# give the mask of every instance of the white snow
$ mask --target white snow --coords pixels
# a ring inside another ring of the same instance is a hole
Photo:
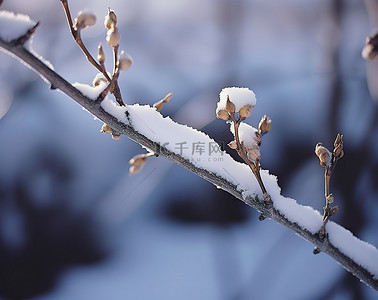
[[[93,100],[96,100],[101,93],[106,87],[107,83],[103,81],[99,81],[99,83],[97,86],[93,86],[76,82],[72,84],[75,88],[79,90],[83,95]]]
[[[372,274],[373,274],[375,279],[378,280],[378,250],[372,245],[359,239],[353,235],[350,231],[339,225],[331,221],[327,223],[326,228],[331,244],[338,248],[344,254],[351,258],[361,266],[365,268]]]
[[[241,122],[239,128],[239,136],[240,142],[243,142],[243,145],[247,148],[252,148],[259,145],[258,144],[256,138],[256,134],[258,130],[250,125],[244,122]],[[232,121],[230,124],[230,130],[233,134],[235,136],[234,124]]]
[[[255,106],[256,102],[256,98],[254,92],[247,88],[233,87],[223,88],[219,95],[219,102],[217,103],[217,107],[216,112],[219,112],[218,111],[226,108],[227,97],[229,97],[230,101],[235,104],[235,108],[238,112],[243,106],[248,105]]]
[[[102,102],[102,108],[121,122],[130,125],[137,131],[153,141],[159,143],[171,151],[187,159],[194,165],[217,175],[236,185],[238,190],[242,192],[243,198],[261,195],[261,191],[253,174],[246,164],[237,162],[229,155],[218,148],[217,143],[206,134],[188,126],[176,123],[171,118],[162,116],[156,109],[149,106],[136,104],[125,107],[118,106],[112,101],[107,99]],[[300,205],[293,199],[282,196],[275,176],[271,175],[268,170],[261,170],[261,176],[265,186],[272,199],[274,207],[289,220],[297,224],[302,228],[314,234],[319,231],[322,223],[322,217],[320,213],[309,206]],[[354,237],[350,232],[335,224],[331,223],[327,226],[330,236],[330,242],[344,253],[353,255],[355,261],[365,267],[369,266],[368,270],[378,277],[378,252],[375,247]],[[242,132],[248,135],[256,131],[252,126],[245,124],[245,128]],[[129,115],[126,119],[126,109]]]
[[[29,16],[21,14],[14,14],[13,12],[5,11],[0,11],[0,38],[7,42],[9,42],[22,36],[30,29],[37,23],[30,19]]]

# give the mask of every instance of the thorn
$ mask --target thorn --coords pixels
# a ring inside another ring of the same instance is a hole
[[[55,85],[51,84],[50,86],[50,90],[56,90],[57,88]]]
[[[40,22],[37,22],[34,26],[27,31],[24,35],[13,41],[14,45],[17,46],[23,45],[29,40],[36,30],[37,28],[40,24]]]

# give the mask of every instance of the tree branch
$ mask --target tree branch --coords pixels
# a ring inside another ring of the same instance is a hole
[[[298,204],[294,201],[271,191],[267,191],[272,195],[273,206],[266,202],[262,194],[256,194],[252,196],[239,187],[237,183],[206,168],[200,167],[185,157],[161,145],[159,140],[153,140],[133,127],[132,123],[126,124],[104,110],[100,101],[95,101],[86,97],[77,89],[22,46],[18,46],[13,42],[7,42],[0,39],[0,48],[30,66],[34,71],[48,80],[51,86],[60,90],[99,119],[110,126],[115,131],[126,136],[139,144],[152,150],[157,154],[165,157],[226,191],[260,212],[264,215],[289,228],[302,237],[312,243],[321,251],[331,256],[342,266],[366,284],[378,290],[378,258],[378,252],[375,247],[363,242],[352,236],[350,232],[333,222],[327,222],[327,236],[323,239],[319,237],[318,231],[320,227],[322,218],[319,212],[319,227],[316,231],[308,227],[298,219],[293,219],[285,208],[289,204],[300,212],[306,212],[309,208]],[[360,256],[365,256],[366,250],[373,262],[373,266],[364,264],[363,258],[348,254],[348,250],[338,245],[336,237],[337,233],[349,238],[355,243],[353,249],[358,248],[357,250]],[[241,164],[234,161],[235,165]]]

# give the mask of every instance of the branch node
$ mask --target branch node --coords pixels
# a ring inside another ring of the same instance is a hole
[[[313,255],[314,253],[315,255],[320,253],[322,251],[317,247],[315,247],[313,251]]]

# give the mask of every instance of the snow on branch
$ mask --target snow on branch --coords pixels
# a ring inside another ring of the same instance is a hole
[[[247,164],[238,162],[220,148],[217,142],[206,134],[188,126],[179,124],[168,117],[164,117],[155,107],[137,104],[121,106],[109,99],[107,95],[100,97],[104,88],[114,80],[106,78],[104,84],[100,83],[94,87],[78,84],[72,85],[59,75],[42,60],[28,49],[14,42],[29,30],[27,26],[10,37],[4,33],[4,27],[13,32],[7,22],[0,32],[0,48],[31,67],[34,71],[48,80],[53,87],[63,92],[96,117],[108,125],[113,133],[126,136],[149,150],[157,156],[163,156],[189,170],[231,194],[257,210],[264,216],[272,219],[296,232],[300,236],[314,244],[321,251],[330,255],[346,269],[368,285],[378,290],[378,250],[372,245],[360,240],[349,231],[341,226],[331,221],[323,224],[323,217],[319,212],[308,206],[300,205],[293,199],[282,196],[277,182],[277,178],[264,169],[260,171],[262,181],[270,198],[268,202],[261,189],[258,181]],[[244,99],[238,105],[242,107],[246,105],[255,106],[255,100]],[[221,102],[218,106],[218,112],[226,108],[223,104],[224,95],[221,95]],[[320,236],[319,232],[324,224],[326,233],[325,237]],[[269,119],[265,119],[265,123],[264,128],[270,127]],[[22,21],[17,21],[14,14],[11,25]],[[115,95],[120,95],[114,88],[114,83],[112,87]],[[193,150],[189,145],[197,145]],[[249,93],[246,89],[243,93]],[[103,75],[107,74],[104,69]],[[113,75],[119,71],[115,70]]]

